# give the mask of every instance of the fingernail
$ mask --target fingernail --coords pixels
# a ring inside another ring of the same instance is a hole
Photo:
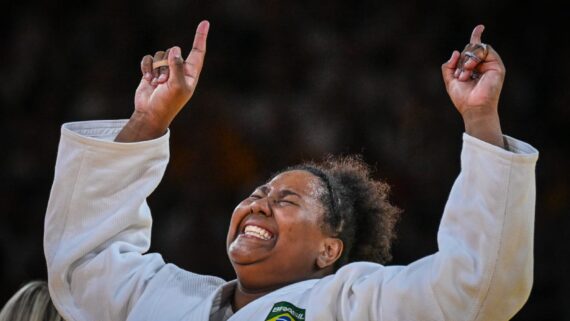
[[[174,58],[180,58],[181,54],[181,51],[179,47],[176,46],[171,48],[171,52],[173,53]]]
[[[164,81],[166,79],[166,75],[165,74],[161,74],[158,79],[159,82]]]
[[[150,81],[152,77],[151,73],[147,72],[144,74],[144,77],[145,79]]]

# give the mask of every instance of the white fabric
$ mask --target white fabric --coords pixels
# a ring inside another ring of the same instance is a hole
[[[461,172],[454,185],[446,205],[437,237],[440,251],[406,266],[386,266],[364,262],[348,264],[335,274],[319,280],[309,280],[284,287],[252,302],[232,315],[229,320],[265,320],[275,303],[285,301],[306,310],[306,320],[374,321],[379,320],[507,320],[519,310],[528,298],[532,284],[535,189],[534,167],[539,153],[526,143],[507,137],[511,151],[507,151],[464,134],[461,158]],[[166,263],[159,254],[145,254],[150,247],[151,215],[145,200],[160,182],[169,159],[169,133],[155,140],[132,143],[117,143],[111,141],[124,125],[124,120],[69,123],[63,125],[53,184],[45,221],[44,247],[48,267],[50,291],[55,305],[66,320],[137,320],[191,320],[195,321],[222,320],[228,317],[227,304],[236,281],[227,283],[220,278],[195,274]]]

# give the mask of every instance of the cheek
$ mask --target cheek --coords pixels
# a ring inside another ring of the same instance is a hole
[[[308,249],[317,246],[323,235],[317,222],[309,217],[305,217],[305,219],[298,219],[293,221],[281,222],[280,227],[281,233],[280,237],[284,239],[285,242],[291,246]]]
[[[250,212],[250,203],[248,200],[244,200],[238,204],[234,209],[232,215],[231,220],[232,224],[234,222],[239,223],[240,220],[246,215]]]
[[[305,273],[313,268],[320,251],[321,242],[320,233],[315,230],[312,222],[307,221],[302,224],[289,225],[281,229],[281,233],[278,243],[278,255],[280,268],[281,268],[293,274]]]
[[[227,241],[230,242],[230,240],[234,237],[237,232],[237,229],[240,222],[243,218],[248,212],[247,207],[247,205],[242,202],[235,208],[232,214],[229,224],[227,236]]]

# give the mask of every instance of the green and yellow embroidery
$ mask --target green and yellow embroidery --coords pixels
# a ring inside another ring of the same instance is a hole
[[[305,309],[298,308],[292,304],[287,302],[277,302],[272,308],[269,314],[264,321],[305,321]]]

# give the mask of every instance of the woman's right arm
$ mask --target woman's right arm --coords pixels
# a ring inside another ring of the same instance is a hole
[[[54,302],[61,314],[68,320],[126,320],[152,278],[167,267],[159,254],[144,254],[149,249],[152,219],[146,200],[160,182],[168,161],[168,126],[192,96],[202,67],[209,24],[205,21],[198,26],[192,50],[185,61],[180,56],[180,48],[174,47],[153,57],[144,56],[141,66],[143,75],[135,96],[135,111],[129,120],[79,122],[63,124],[54,178],[45,220],[44,249],[47,262],[50,292]],[[167,58],[168,66],[153,69],[153,60],[161,60]]]

